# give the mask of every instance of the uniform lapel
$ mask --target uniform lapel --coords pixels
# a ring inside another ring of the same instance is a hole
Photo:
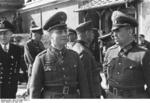
[[[8,53],[10,54],[11,53],[13,48],[11,47],[13,46],[10,42],[9,47]]]

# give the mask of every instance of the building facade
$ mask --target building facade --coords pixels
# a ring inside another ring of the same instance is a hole
[[[146,38],[149,42],[150,40],[150,0],[141,0],[143,1],[139,4],[138,5],[138,12],[139,16],[138,14],[139,18],[138,17],[139,24],[139,34],[144,34],[145,36],[145,40]]]
[[[79,4],[79,9],[76,10],[76,12],[78,12],[80,16],[79,17],[80,22],[83,22],[87,20],[92,19],[94,22],[94,26],[98,28],[100,33],[100,35],[104,35],[110,32],[111,30],[112,23],[111,20],[111,15],[114,10],[119,10],[128,14],[134,17],[139,21],[139,24],[138,28],[135,29],[135,34],[143,34],[145,35],[146,39],[150,41],[150,0],[82,0],[78,2]],[[95,16],[92,16],[93,15]]]
[[[30,24],[31,20],[35,21],[35,22],[37,26],[41,26],[42,27],[45,22],[46,22],[48,18],[58,11],[63,11],[67,13],[67,23],[69,27],[74,28],[78,25],[79,22],[78,17],[79,19],[78,13],[74,12],[74,10],[78,9],[78,5],[77,0],[31,0],[27,1],[29,0],[25,1],[25,3],[24,7],[18,10],[21,14],[23,18],[23,28],[25,33],[29,32]]]
[[[24,3],[24,0],[0,0],[0,18],[4,17],[8,18],[6,19],[9,20],[11,23],[13,20],[13,18],[18,9],[22,8]]]

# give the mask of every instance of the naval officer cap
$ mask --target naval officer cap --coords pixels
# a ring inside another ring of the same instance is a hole
[[[132,17],[128,15],[127,15],[124,13],[120,11],[114,11],[112,14],[111,18],[113,26],[112,24],[112,31],[117,29],[121,27],[127,26],[136,27],[138,26],[138,22]]]
[[[62,12],[58,12],[48,19],[43,27],[44,30],[49,31],[56,30],[60,30],[67,29],[67,27],[66,23],[67,17],[66,13],[61,11]]]
[[[30,31],[34,33],[38,33],[42,35],[43,35],[43,31],[41,27],[35,26],[34,26],[30,28]]]
[[[79,24],[79,25],[76,29],[77,32],[81,33],[86,31],[87,30],[92,30],[93,29],[92,25],[92,21],[90,19],[89,21]]]
[[[3,31],[9,31],[7,30],[14,32],[14,26],[8,21],[3,21],[1,22],[0,23],[0,32]]]

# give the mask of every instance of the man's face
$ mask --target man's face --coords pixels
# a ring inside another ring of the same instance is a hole
[[[86,38],[88,43],[92,43],[92,42],[94,39],[94,34],[93,30],[89,30],[87,31],[86,32]]]
[[[115,43],[118,44],[124,44],[125,42],[125,45],[127,41],[128,42],[131,37],[131,34],[129,32],[129,28],[127,27],[123,27],[119,28],[113,31],[113,35]]]
[[[76,34],[73,33],[69,33],[68,38],[69,42],[73,42],[77,39]]]
[[[67,34],[67,30],[53,30],[51,34],[51,43],[53,43],[55,45],[62,46],[66,45],[66,44],[68,41]]]
[[[145,39],[143,39],[145,38],[140,36],[139,38],[140,42],[144,42]]]
[[[1,31],[0,34],[0,42],[3,44],[7,44],[9,42],[12,35],[12,32],[8,30],[9,31]]]
[[[32,33],[32,38],[36,40],[40,41],[42,37],[42,35],[36,32],[34,33]]]

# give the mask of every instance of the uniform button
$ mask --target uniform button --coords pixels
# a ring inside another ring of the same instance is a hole
[[[12,54],[11,59],[14,59],[13,55]]]
[[[10,82],[9,80],[8,84],[12,83]]]
[[[74,68],[78,67],[76,66],[78,65],[74,65]]]
[[[15,64],[10,64],[13,66]]]
[[[12,75],[12,72],[8,73],[11,75]]]
[[[66,78],[66,75],[64,75],[64,78]]]
[[[0,74],[3,74],[3,72],[0,72]]]
[[[62,68],[62,70],[65,70],[65,68]]]
[[[118,64],[121,65],[120,61]]]
[[[1,67],[0,68],[2,70],[5,68]]]
[[[129,66],[130,69],[134,68],[132,67],[134,66]]]
[[[8,78],[11,79],[11,77]]]
[[[65,81],[65,85],[69,84],[67,83],[69,82]]]
[[[120,73],[121,72],[117,72],[118,76]]]
[[[11,67],[10,70],[13,70]]]
[[[3,77],[0,77],[0,79],[3,79]]]

